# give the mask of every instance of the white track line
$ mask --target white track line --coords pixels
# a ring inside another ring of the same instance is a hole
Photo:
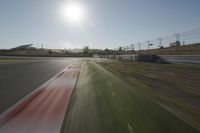
[[[0,116],[0,124],[3,124],[0,128],[0,133],[59,133],[63,122],[68,103],[77,79],[80,69],[80,64],[76,64],[78,65],[72,65],[62,71],[48,81],[28,96],[19,102],[8,110],[2,114]]]

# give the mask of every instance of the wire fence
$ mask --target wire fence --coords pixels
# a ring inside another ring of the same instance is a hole
[[[137,51],[140,50],[146,50],[150,49],[163,48],[172,46],[183,45],[188,45],[198,43],[200,43],[200,28],[198,28],[190,31],[179,33],[178,33],[171,35],[163,37],[159,37],[155,39],[149,40],[142,42],[135,43],[128,46],[124,47],[124,49],[133,49]]]

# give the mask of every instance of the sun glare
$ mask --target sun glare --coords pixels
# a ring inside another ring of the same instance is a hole
[[[85,13],[82,5],[78,3],[72,2],[74,3],[68,3],[62,6],[61,13],[63,18],[68,21],[75,22],[79,22],[83,21],[84,17],[85,17]]]

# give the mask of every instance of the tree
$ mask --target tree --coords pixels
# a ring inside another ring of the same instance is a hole
[[[87,46],[86,45],[83,49],[83,53],[86,54],[90,53],[89,52],[89,47]]]
[[[122,54],[122,50],[123,52],[122,47],[119,47],[119,51],[118,49],[119,54]]]
[[[50,55],[53,53],[52,50],[49,49],[48,52],[49,56]]]

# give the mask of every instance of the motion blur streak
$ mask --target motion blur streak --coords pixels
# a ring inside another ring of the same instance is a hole
[[[12,118],[8,121],[1,127],[0,128],[0,132],[5,133],[59,133],[61,128],[64,117],[72,91],[75,85],[77,77],[79,73],[80,69],[80,63],[78,63],[70,66],[55,76],[53,78],[50,83],[46,84],[45,83],[44,90],[41,92],[36,96],[19,112]]]

